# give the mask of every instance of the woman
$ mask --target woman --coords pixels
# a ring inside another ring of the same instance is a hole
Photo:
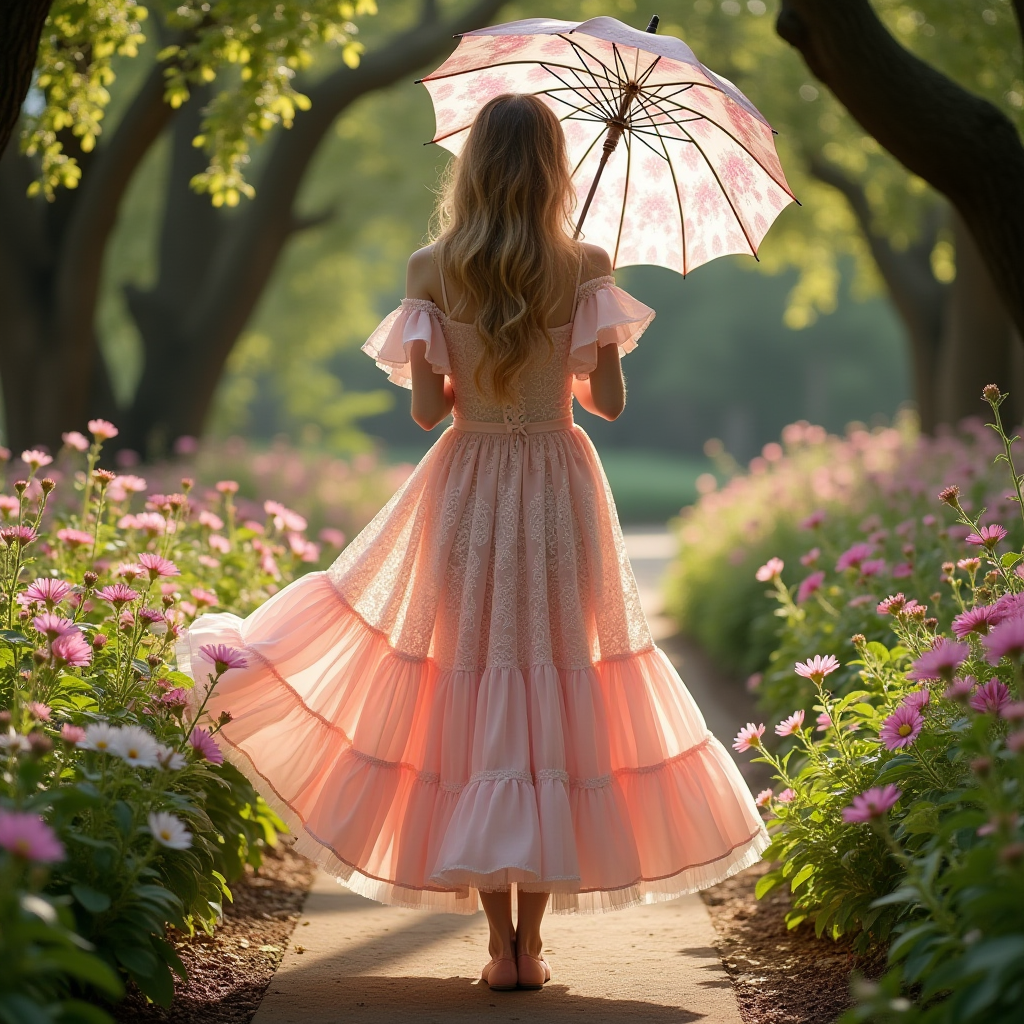
[[[768,840],[744,783],[665,656],[651,643],[610,493],[594,447],[572,420],[572,397],[589,412],[613,421],[625,406],[620,356],[632,350],[655,313],[615,286],[606,252],[571,240],[572,187],[563,136],[555,116],[534,96],[504,95],[482,107],[441,199],[439,237],[409,259],[407,297],[363,346],[395,383],[412,388],[412,417],[429,430],[454,411],[454,420],[392,500],[327,570],[299,578],[244,621],[222,613],[197,619],[181,649],[182,666],[207,679],[199,646],[221,642],[246,649],[250,667],[227,675],[208,704],[211,714],[232,713],[221,734],[232,758],[293,828],[299,849],[356,891],[384,903],[488,915],[490,960],[482,976],[494,989],[539,988],[550,976],[539,933],[544,912],[597,912],[670,898],[710,885],[757,861]]]

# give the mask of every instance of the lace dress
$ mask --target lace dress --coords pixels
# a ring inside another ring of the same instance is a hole
[[[456,397],[453,421],[397,493],[327,571],[308,573],[243,620],[231,614],[202,615],[179,646],[179,665],[204,680],[209,670],[199,646],[220,641],[246,650],[250,667],[226,673],[208,705],[213,716],[226,709],[234,716],[220,734],[227,754],[292,828],[300,850],[350,888],[383,903],[469,913],[479,908],[477,891],[510,887],[551,892],[553,912],[595,912],[666,899],[710,885],[758,860],[768,837],[732,758],[715,739],[667,657],[651,642],[603,468],[587,435],[572,422],[571,383],[596,368],[598,345],[615,344],[628,353],[655,314],[606,278],[583,283],[573,323],[553,330],[554,352],[525,371],[516,406],[499,406],[473,384],[480,343],[474,327],[451,319],[430,301],[405,299],[363,346],[397,385],[411,386],[408,347],[419,338],[436,373],[451,376]]]

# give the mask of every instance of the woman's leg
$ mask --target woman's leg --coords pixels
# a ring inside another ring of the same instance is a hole
[[[516,958],[516,932],[511,913],[511,890],[504,891],[480,892],[480,899],[488,921],[490,931],[488,949],[492,959],[498,959],[503,957]]]
[[[525,892],[521,888],[518,892],[518,920],[516,928],[516,953],[524,953],[537,958],[542,957],[543,945],[540,933],[541,924],[549,899],[549,893]]]

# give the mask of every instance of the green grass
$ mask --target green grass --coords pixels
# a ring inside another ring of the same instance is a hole
[[[677,514],[684,505],[691,504],[697,497],[695,482],[699,475],[710,470],[710,462],[701,458],[675,455],[658,450],[606,448],[599,453],[614,495],[620,519],[628,523],[659,523]],[[417,462],[427,447],[390,446],[384,456],[391,462]]]

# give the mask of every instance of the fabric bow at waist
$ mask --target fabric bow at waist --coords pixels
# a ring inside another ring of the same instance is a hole
[[[574,417],[570,414],[562,418],[543,421],[533,421],[491,422],[466,420],[456,416],[453,421],[454,428],[461,431],[525,436],[538,433],[574,429]]]

